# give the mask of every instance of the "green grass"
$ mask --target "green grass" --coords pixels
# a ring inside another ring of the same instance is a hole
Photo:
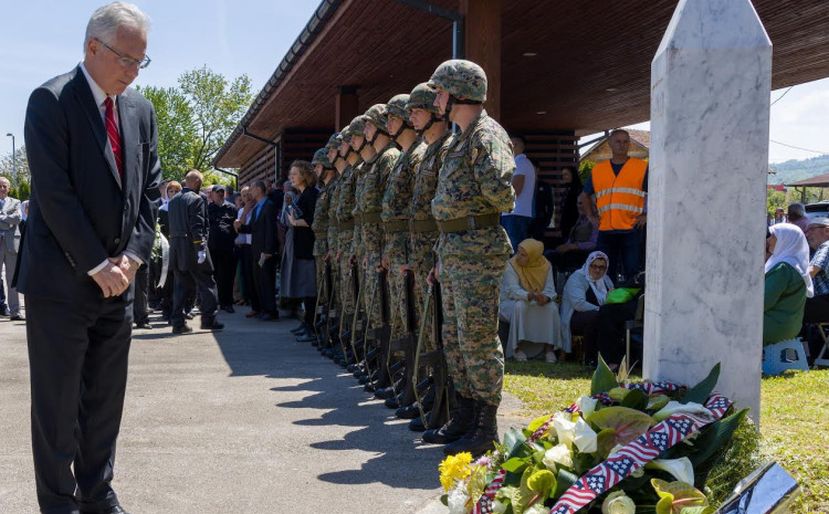
[[[762,379],[761,414],[760,426],[762,438],[760,447],[763,458],[777,461],[799,481],[803,492],[793,512],[804,513],[829,513],[829,370],[794,372],[780,377]],[[567,363],[549,364],[538,362],[507,362],[504,389],[523,401],[528,422],[537,416],[554,412],[567,407],[579,397],[589,393],[592,371],[579,365]]]

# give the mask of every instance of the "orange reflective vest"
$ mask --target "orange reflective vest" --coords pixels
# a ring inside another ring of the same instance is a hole
[[[597,164],[592,171],[592,180],[600,222],[599,231],[617,230],[629,230],[633,229],[638,218],[644,211],[646,198],[646,194],[643,190],[643,185],[648,165],[646,161],[635,158],[629,158],[620,171],[618,176],[614,174],[610,161],[604,161]]]

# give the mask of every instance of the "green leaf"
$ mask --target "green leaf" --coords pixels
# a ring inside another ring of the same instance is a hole
[[[592,424],[596,426],[601,430],[610,429],[614,429],[613,443],[611,447],[617,444],[625,445],[648,430],[654,421],[648,414],[634,409],[620,406],[614,406],[605,408],[595,412],[589,417],[588,421]]]
[[[611,399],[617,402],[623,402],[627,395],[632,391],[623,387],[614,387],[608,391],[608,395],[609,395]]]
[[[683,507],[679,514],[716,514],[716,509],[711,506],[693,506],[691,507]]]
[[[681,514],[682,510],[689,507],[702,506],[708,506],[708,501],[706,497],[703,493],[687,483],[677,481],[669,483],[659,479],[652,479],[651,484],[661,500],[656,504],[656,510],[657,514]]]
[[[750,410],[747,408],[713,423],[704,429],[694,442],[694,451],[688,455],[694,467],[696,484],[703,487],[710,471],[723,457],[732,439],[734,433]]]
[[[556,484],[556,491],[554,492],[553,497],[558,498],[578,480],[578,476],[570,472],[563,469],[558,469]]]
[[[599,355],[598,364],[591,381],[591,395],[607,392],[614,388],[619,386],[614,373],[610,369],[604,360],[601,355]]]
[[[522,431],[514,428],[509,428],[504,435],[504,445],[508,453],[507,452],[508,457],[512,457],[517,456],[518,452],[522,449],[523,445],[527,438]]]
[[[448,494],[443,494],[442,496],[441,494],[440,500],[443,505],[448,507]]]
[[[624,398],[621,403],[622,406],[641,411],[643,411],[647,408],[649,399],[647,395],[641,390],[636,389],[630,391]]]
[[[550,419],[550,415],[544,415],[538,417],[531,421],[527,427],[527,430],[531,433],[533,433],[541,427],[545,423]]]
[[[522,472],[527,465],[526,459],[514,457],[507,460],[502,466],[506,471],[515,473]]]
[[[686,391],[681,400],[682,403],[687,403],[691,402],[704,404],[716,386],[720,372],[720,363],[717,363],[712,369],[704,380],[692,388]]]
[[[659,411],[669,403],[670,399],[667,395],[657,395],[650,398],[646,407],[648,410]]]
[[[616,446],[616,434],[615,430],[611,428],[607,428],[600,431],[597,435],[597,453],[598,457],[604,460],[608,457],[613,447]]]

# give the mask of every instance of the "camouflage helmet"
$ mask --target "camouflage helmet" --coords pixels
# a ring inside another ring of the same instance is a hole
[[[484,70],[477,64],[471,61],[459,59],[453,59],[444,62],[438,66],[427,84],[431,87],[442,89],[458,99],[463,99],[474,102],[482,102],[486,101],[487,79]]]
[[[438,108],[434,104],[437,95],[434,89],[430,88],[426,82],[419,84],[411,91],[405,107],[407,112],[414,108],[424,109],[425,110],[432,113],[439,114]]]
[[[407,125],[409,122],[409,118],[408,111],[406,107],[409,100],[409,94],[397,94],[388,101],[387,106],[388,114],[396,116],[404,120]]]
[[[366,115],[359,115],[354,118],[348,126],[347,130],[349,139],[354,136],[362,136],[365,127]]]
[[[336,132],[331,135],[329,139],[324,148],[326,151],[339,148],[340,144],[343,142],[343,138],[341,132]]]
[[[318,164],[322,165],[322,167],[326,169],[332,167],[330,160],[328,158],[328,148],[319,148],[314,154],[311,164],[315,166]]]
[[[370,121],[380,132],[387,133],[386,123],[388,118],[388,110],[386,104],[375,104],[364,113],[365,121]]]

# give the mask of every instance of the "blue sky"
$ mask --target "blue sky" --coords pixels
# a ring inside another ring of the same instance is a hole
[[[251,77],[254,91],[259,91],[318,6],[318,0],[140,0],[136,3],[150,15],[153,23],[147,50],[154,62],[138,78],[137,83],[158,86],[174,85],[181,72],[206,64],[212,69],[230,78],[246,73]],[[29,92],[50,77],[69,70],[81,60],[84,29],[90,13],[104,0],[3,0],[0,4],[3,22],[0,26],[0,156],[11,151],[11,139],[4,136],[8,131],[15,134],[18,146],[22,145],[25,108]],[[829,144],[825,137],[829,130],[829,79],[797,86],[772,108],[771,139],[809,149],[829,152]],[[773,162],[811,157],[818,154],[771,143],[769,159]],[[783,91],[772,93],[773,100]]]

